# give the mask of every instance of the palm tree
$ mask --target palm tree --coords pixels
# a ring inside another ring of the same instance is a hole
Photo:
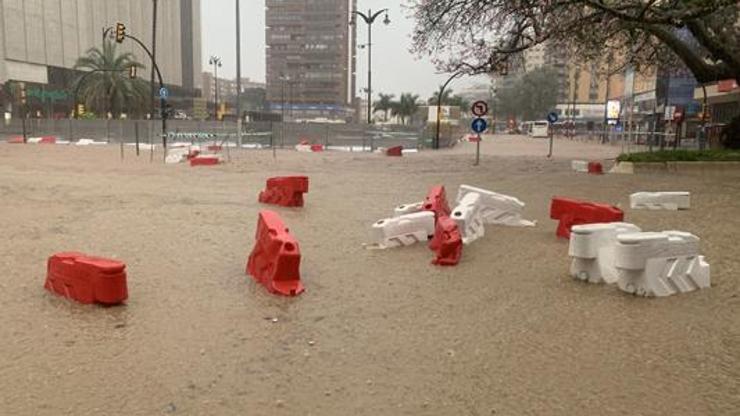
[[[394,105],[394,100],[393,102],[394,94],[387,94],[379,93],[379,100],[375,101],[374,106],[374,111],[383,111],[385,117],[387,120],[388,111],[393,109]]]
[[[470,103],[466,99],[459,95],[454,95],[452,89],[446,89],[442,94],[441,101],[441,105],[448,106],[459,107],[464,110],[469,107]],[[436,106],[438,102],[439,96],[439,92],[435,92],[427,101],[429,105]]]
[[[419,106],[418,100],[420,96],[413,94],[409,93],[401,94],[399,102],[397,102],[393,109],[393,115],[400,116],[403,124],[406,124],[407,117],[410,117],[412,122],[414,116],[418,110]]]
[[[96,47],[89,49],[84,56],[77,59],[74,69],[87,72],[76,79],[74,86],[75,90],[79,87],[79,94],[86,107],[91,108],[100,113],[110,113],[114,115],[119,115],[126,110],[131,112],[142,113],[149,100],[149,89],[145,81],[129,77],[130,67],[144,68],[131,53],[118,54],[116,50],[116,44],[110,41],[105,41],[102,50]]]

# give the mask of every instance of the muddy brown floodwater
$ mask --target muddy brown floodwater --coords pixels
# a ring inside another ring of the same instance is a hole
[[[233,163],[208,169],[150,163],[148,154],[137,159],[129,147],[122,163],[117,147],[0,145],[0,415],[19,415],[731,415],[740,415],[740,202],[740,174],[696,176],[670,174],[590,176],[569,171],[570,157],[613,157],[617,148],[558,141],[554,160],[545,160],[546,142],[501,137],[484,143],[482,165],[471,167],[473,148],[469,143],[451,151],[429,152],[399,158],[343,153],[304,154],[279,150],[276,162],[269,151],[232,153]],[[548,219],[549,200],[555,194],[616,204],[626,208],[626,219],[648,230],[679,229],[697,234],[712,269],[712,289],[663,299],[636,298],[611,287],[574,282],[568,274],[567,242],[555,238],[555,222]],[[385,251],[364,250],[370,224],[391,214],[395,205],[422,199],[430,185],[444,183],[451,198],[462,182],[516,196],[527,203],[526,217],[539,221],[536,229],[489,227],[484,238],[467,247],[457,268],[431,266],[432,253],[422,245]],[[245,275],[246,258],[251,249],[259,209],[256,196],[268,176],[292,173],[310,175],[311,187],[304,210],[276,208],[299,241],[303,255],[301,270],[307,292],[291,299],[272,296]],[[128,264],[129,302],[121,307],[80,306],[43,290],[46,257],[65,249],[121,259]],[[627,208],[629,193],[647,190],[691,190],[692,210],[679,212],[632,211]]]

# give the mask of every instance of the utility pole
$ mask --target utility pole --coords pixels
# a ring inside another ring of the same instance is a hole
[[[242,124],[241,103],[240,99],[241,95],[241,58],[240,13],[240,0],[236,0],[236,74],[237,78],[236,83],[236,104],[237,126],[237,146],[241,149],[242,141]]]
[[[214,84],[215,88],[214,95],[214,111],[215,119],[218,120],[219,91],[218,80],[218,68],[222,66],[221,58],[216,56],[211,56],[209,60],[209,64],[214,66]]]
[[[156,57],[156,43],[157,21],[158,9],[157,4],[157,0],[153,0],[153,12],[152,19],[153,23],[152,28],[152,44],[151,53],[155,61]],[[149,100],[150,102],[150,113],[153,118],[154,114],[155,108],[154,98],[156,94],[155,79],[155,69],[153,64],[151,69],[150,84],[150,91],[151,91]]]

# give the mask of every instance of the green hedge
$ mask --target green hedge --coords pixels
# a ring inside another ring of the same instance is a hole
[[[686,150],[663,150],[665,151],[647,152],[620,155],[617,160],[627,162],[658,162],[681,161],[740,161],[740,150],[704,150],[700,151]]]

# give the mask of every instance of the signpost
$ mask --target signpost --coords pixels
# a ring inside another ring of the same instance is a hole
[[[488,124],[485,119],[481,118],[477,118],[472,121],[471,125],[471,129],[477,134],[476,147],[476,160],[474,165],[478,167],[480,160],[480,145],[481,139],[480,134],[484,132],[488,128]],[[486,113],[487,111],[487,105],[486,107]]]
[[[167,88],[163,87],[159,89],[159,97],[162,99],[167,99],[169,94]]]
[[[549,123],[548,129],[549,139],[549,152],[547,156],[548,158],[552,157],[553,151],[553,138],[554,134],[553,124],[557,122],[559,117],[557,113],[553,111],[547,115],[547,119]]]

